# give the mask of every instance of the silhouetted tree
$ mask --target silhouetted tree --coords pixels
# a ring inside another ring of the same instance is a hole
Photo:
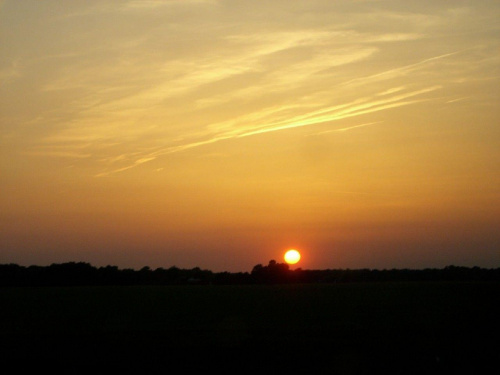
[[[363,269],[355,270],[345,269],[307,270],[297,269],[291,272],[288,265],[271,260],[266,267],[261,264],[254,266],[251,272],[239,273],[222,272],[217,273],[197,267],[190,269],[183,269],[173,266],[167,269],[159,268],[153,271],[147,266],[137,271],[133,269],[119,269],[115,266],[109,266],[96,268],[87,263],[81,262],[73,262],[58,264],[52,264],[46,267],[34,266],[25,267],[14,264],[0,264],[0,286],[69,286],[102,285],[166,285],[201,284],[243,284],[260,283],[264,284],[287,283],[337,283],[360,282],[392,282],[396,281],[415,282],[444,281],[500,281],[500,268],[490,269],[475,267],[470,268],[450,265],[440,269],[426,269],[422,270],[402,269],[379,270]]]
[[[259,264],[255,266],[252,271],[252,276],[257,283],[264,283],[268,284],[281,283],[285,283],[289,282],[291,278],[290,276],[289,265],[285,263],[278,263],[274,260],[270,260],[268,266],[263,266]]]

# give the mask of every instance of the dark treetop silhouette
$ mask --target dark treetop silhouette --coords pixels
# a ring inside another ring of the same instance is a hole
[[[238,284],[279,284],[302,283],[337,283],[360,282],[421,281],[500,281],[500,268],[490,269],[475,267],[460,267],[451,265],[440,269],[392,269],[388,270],[364,269],[342,269],[308,270],[298,269],[290,270],[288,264],[281,263],[271,260],[267,266],[260,264],[254,266],[251,272],[214,272],[197,267],[190,269],[183,269],[176,267],[152,269],[144,266],[141,270],[127,269],[120,269],[116,266],[96,267],[84,262],[73,262],[43,266],[31,266],[27,267],[14,264],[6,264],[0,265],[0,286],[81,286],[114,285],[168,285],[211,284],[215,285]]]

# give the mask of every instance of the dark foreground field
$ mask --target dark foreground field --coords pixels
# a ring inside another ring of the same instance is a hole
[[[186,373],[214,370],[218,373],[243,373],[366,374],[370,373],[413,374],[496,373],[500,367],[499,322],[500,283],[494,282],[474,283],[390,283],[307,285],[189,286],[143,287],[0,288],[0,354],[3,367],[13,363],[18,369],[34,366],[70,373],[88,373],[105,370],[115,373]]]

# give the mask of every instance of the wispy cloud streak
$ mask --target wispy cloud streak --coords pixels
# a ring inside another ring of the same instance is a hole
[[[440,55],[425,59],[418,62],[401,67],[396,68],[372,75],[364,77],[352,79],[343,84],[347,86],[352,85],[362,85],[371,82],[395,78],[395,77],[407,74],[412,71],[422,66],[463,52],[464,51],[456,51],[449,53]]]
[[[419,99],[407,100],[410,98],[432,92],[441,88],[441,86],[437,85],[418,90],[376,100],[368,98],[311,112],[298,116],[275,122],[266,123],[261,120],[261,124],[252,124],[235,121],[238,125],[231,126],[227,124],[221,127],[214,126],[215,129],[226,129],[220,133],[209,135],[208,133],[206,139],[185,143],[180,145],[163,148],[146,154],[127,166],[98,174],[99,177],[127,170],[157,158],[161,156],[176,153],[230,139],[261,135],[267,133],[337,121],[348,118],[408,105],[420,102],[429,99]],[[356,128],[377,124],[378,122],[372,122],[368,123],[339,129],[332,129],[332,131],[344,132]]]
[[[492,42],[485,37],[481,46],[468,43],[444,45],[436,36],[444,40],[454,28],[474,11],[471,7],[454,12],[452,7],[438,7],[440,12],[403,11],[381,4],[370,4],[371,13],[348,2],[324,6],[325,15],[312,5],[301,5],[299,9],[310,9],[312,19],[332,18],[340,22],[310,22],[309,17],[297,18],[297,10],[290,7],[286,18],[268,27],[261,27],[260,19],[241,2],[230,6],[217,0],[128,0],[123,2],[105,1],[94,4],[73,4],[63,7],[61,12],[48,12],[52,28],[72,38],[56,38],[40,46],[38,54],[29,57],[7,56],[0,68],[0,77],[8,80],[7,84],[29,87],[33,105],[21,112],[16,106],[22,96],[4,95],[12,103],[4,106],[9,114],[2,117],[13,133],[22,128],[32,128],[29,141],[32,151],[41,155],[84,158],[102,175],[124,171],[156,160],[163,155],[178,153],[225,141],[321,125],[339,133],[377,123],[364,118],[361,125],[350,119],[433,100],[437,90],[443,91],[440,100],[459,101],[468,92],[449,92],[449,86],[470,83],[471,72],[489,69],[488,74],[474,74],[476,80],[492,77],[499,56],[490,54]],[[262,7],[272,14],[283,10],[270,3]],[[79,17],[79,24],[93,27],[75,27],[68,17]],[[36,102],[49,103],[43,110]],[[339,9],[343,18],[336,18]]]

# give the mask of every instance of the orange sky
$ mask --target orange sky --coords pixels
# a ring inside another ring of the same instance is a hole
[[[418,268],[454,265],[500,267],[500,34],[498,1],[318,1],[182,0],[74,1],[0,0],[0,263],[45,264],[74,261],[123,267],[198,267],[219,271],[250,271],[255,264],[281,259],[287,247],[302,251],[301,268]]]

